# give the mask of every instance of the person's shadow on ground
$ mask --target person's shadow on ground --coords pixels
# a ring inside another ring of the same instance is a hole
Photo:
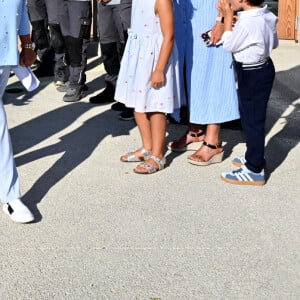
[[[272,136],[267,142],[265,150],[265,155],[267,160],[266,179],[268,180],[271,175],[284,161],[291,150],[299,144],[300,136],[299,124],[300,122],[300,88],[298,83],[300,75],[300,66],[296,67],[286,71],[277,72],[272,92],[268,106],[266,125],[266,132],[267,136],[273,132],[275,124],[279,128],[277,133]],[[239,143],[244,142],[242,131],[239,121],[233,121],[222,125],[221,137],[226,143],[224,149],[225,153],[224,157],[227,158],[231,154],[234,147]],[[169,127],[169,135],[166,142],[172,141],[184,134],[188,126],[176,125],[171,124]],[[171,152],[168,156],[169,163],[177,156],[183,154]]]
[[[291,150],[295,148],[299,144],[300,138],[300,132],[299,128],[300,118],[300,89],[299,85],[300,71],[300,66],[296,67],[286,71],[277,72],[274,84],[272,96],[269,103],[266,128],[266,132],[270,134],[273,129],[275,124],[277,123],[277,133],[271,136],[266,145],[265,153],[267,161],[266,177],[268,179],[275,170],[284,162]]]
[[[23,197],[35,216],[36,222],[41,220],[42,216],[37,207],[37,205],[43,198],[51,188],[78,166],[88,158],[103,139],[110,135],[114,136],[129,135],[129,131],[135,126],[135,122],[122,122],[117,121],[115,112],[108,110],[87,120],[78,128],[60,138],[60,142],[44,147],[16,157],[16,164],[19,166],[32,162],[41,158],[57,154],[63,155],[35,182],[27,193]],[[21,153],[64,129],[74,122],[83,114],[94,106],[88,103],[78,102],[79,103],[70,104],[49,112],[11,129],[11,134],[13,142],[15,154]]]

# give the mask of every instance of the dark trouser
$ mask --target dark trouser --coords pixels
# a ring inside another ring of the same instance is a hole
[[[32,27],[32,39],[36,46],[36,50],[40,58],[44,54],[45,50],[50,47],[49,39],[48,22],[45,0],[27,0],[28,13]]]
[[[33,21],[36,21],[43,20],[47,22],[47,16],[45,0],[27,0],[27,4],[28,12],[30,19],[31,23]]]
[[[241,63],[235,63],[235,69],[238,81],[238,85],[239,107],[243,132],[245,137],[247,150],[245,155],[246,161],[246,167],[250,170],[257,173],[261,172],[265,164],[264,152],[265,142],[265,125],[267,106],[275,76],[275,71],[273,63],[270,58],[266,63],[260,66],[251,68],[249,67],[243,67]]]
[[[103,5],[100,3],[98,3],[98,25],[100,36],[100,43],[106,44],[109,43],[113,43],[118,42],[125,43],[127,38],[127,30],[130,26],[131,8],[131,4],[107,5]]]
[[[130,0],[122,4],[116,5],[102,5],[102,3],[98,3],[98,25],[100,38],[101,54],[102,54],[104,67],[107,74],[105,80],[108,83],[115,86],[120,67],[120,62],[124,49],[127,38],[127,30],[130,26],[131,6]]]
[[[63,5],[61,0],[45,0],[47,12],[49,26],[50,32],[50,44],[53,48],[57,57],[57,58],[61,58],[63,56],[59,54],[65,54],[65,46],[59,22],[59,12],[63,9]]]
[[[67,58],[70,65],[70,76],[69,78],[70,86],[82,85],[85,81],[85,71],[86,67],[87,59],[86,53],[89,39],[91,18],[91,1],[74,1],[68,0],[63,2],[63,8],[60,13],[59,20],[61,31],[65,41],[66,51]]]
[[[106,72],[105,81],[115,87],[120,68],[120,59],[118,51],[118,44],[116,43],[108,43],[106,44],[100,44],[102,57],[103,59],[104,68]]]
[[[64,54],[64,43],[62,35],[60,29],[58,17],[59,13],[62,9],[63,5],[61,0],[27,0],[28,11],[32,27],[32,37],[37,47],[37,51],[43,52],[44,49],[47,49],[51,46],[54,50],[55,54],[61,54],[60,56]],[[49,38],[48,25],[49,23],[50,34]]]

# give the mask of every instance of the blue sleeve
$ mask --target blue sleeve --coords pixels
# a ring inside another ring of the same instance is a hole
[[[22,2],[21,16],[19,30],[19,35],[25,35],[30,34],[30,29],[29,22],[28,13],[26,5],[26,1],[25,0],[21,0]]]

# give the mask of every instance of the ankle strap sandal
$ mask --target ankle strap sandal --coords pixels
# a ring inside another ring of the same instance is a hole
[[[173,141],[168,144],[168,149],[171,151],[177,152],[192,151],[196,151],[201,145],[205,137],[205,133],[204,131],[196,132],[191,131],[187,131],[179,140]],[[186,142],[189,136],[193,139],[191,141],[187,142]],[[184,143],[180,142],[183,138],[184,139]],[[180,144],[181,146],[177,145]]]
[[[216,150],[216,153],[208,160],[207,161],[203,160],[202,156],[200,155],[194,154],[190,156],[187,158],[189,163],[200,166],[207,166],[211,164],[218,163],[222,162],[224,153],[221,141],[219,144],[214,145],[210,144],[205,141],[203,141],[203,146],[205,146],[211,149]]]
[[[140,162],[149,159],[152,153],[150,153],[152,152],[147,150],[142,147],[137,150],[138,151],[140,151],[142,155],[142,157],[136,156],[135,152],[129,152],[126,154],[122,156],[121,156],[120,160],[123,162]]]
[[[188,135],[194,138],[195,139],[194,142],[199,142],[204,140],[202,138],[200,141],[199,137],[203,136],[205,134],[204,131],[197,132],[189,131],[185,134]]]
[[[161,170],[164,169],[164,168],[166,164],[166,160],[164,156],[161,160],[159,157],[152,155],[151,155],[149,159],[152,159],[157,165],[158,166],[154,166],[148,163],[144,162],[138,165],[134,170],[135,173],[140,174],[151,174]],[[138,168],[138,167],[143,168],[143,170],[139,169]]]
[[[207,148],[218,150],[218,153],[223,152],[222,143],[221,141],[219,144],[214,145],[210,144],[205,141],[203,141],[203,145],[209,147]]]

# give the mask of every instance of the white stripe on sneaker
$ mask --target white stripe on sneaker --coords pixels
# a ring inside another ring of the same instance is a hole
[[[250,175],[246,173],[241,173],[243,174],[235,174],[239,181],[253,181],[253,180],[250,176]]]
[[[253,181],[253,180],[249,174],[247,173],[244,174],[244,175],[247,179],[249,181]]]

